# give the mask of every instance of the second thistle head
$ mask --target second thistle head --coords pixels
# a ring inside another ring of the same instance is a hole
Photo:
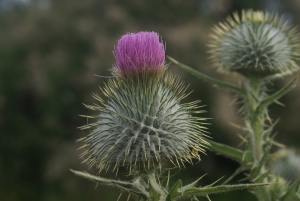
[[[272,172],[274,175],[278,175],[285,179],[286,181],[290,182],[294,182],[300,179],[300,157],[296,150],[290,149],[282,149],[273,155],[270,162],[270,168]]]
[[[299,59],[299,52],[300,48],[299,41],[299,37],[296,33],[296,30],[289,25],[286,21],[276,15],[266,12],[248,10],[242,12],[241,17],[240,18],[236,12],[232,17],[228,17],[226,23],[221,23],[214,28],[214,32],[211,38],[210,49],[211,57],[215,65],[222,71],[237,72],[247,77],[265,77],[271,75],[279,74],[283,75],[290,74],[299,69],[297,62]]]
[[[97,95],[93,96],[101,103],[90,106],[85,106],[100,113],[96,116],[92,117],[97,121],[82,127],[84,129],[92,128],[92,132],[82,139],[85,143],[84,147],[88,149],[82,154],[87,156],[85,162],[91,166],[95,165],[100,170],[111,170],[116,171],[121,167],[137,170],[138,172],[152,170],[162,166],[162,161],[169,161],[173,163],[177,166],[182,166],[184,162],[191,162],[193,158],[200,159],[198,152],[203,152],[207,144],[204,138],[204,128],[201,123],[203,118],[192,116],[196,113],[202,113],[198,105],[198,101],[181,104],[182,99],[186,97],[184,85],[179,79],[165,73],[165,56],[164,47],[156,33],[152,32],[142,32],[135,34],[127,34],[120,39],[114,53],[117,61],[113,69],[114,79],[108,80],[102,90],[105,97],[106,101],[101,98]]]

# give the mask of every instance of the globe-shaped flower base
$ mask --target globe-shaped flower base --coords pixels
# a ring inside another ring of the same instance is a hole
[[[295,30],[290,27],[287,22],[268,12],[255,12],[250,10],[248,11],[243,11],[241,18],[236,14],[232,17],[228,18],[226,23],[219,25],[214,28],[214,32],[210,46],[211,57],[216,67],[223,72],[237,72],[247,77],[265,77],[277,74],[281,74],[283,75],[290,74],[296,70],[300,70],[297,64],[299,57],[299,37],[295,34]]]
[[[86,106],[101,113],[97,117],[97,122],[83,127],[84,128],[94,127],[93,131],[83,139],[86,143],[85,147],[90,147],[82,154],[88,156],[85,162],[92,166],[95,165],[101,170],[110,170],[117,171],[119,167],[124,166],[130,169],[130,174],[132,169],[145,170],[160,167],[163,160],[167,160],[178,166],[182,166],[184,161],[191,162],[193,158],[200,159],[198,153],[202,151],[207,144],[203,137],[203,128],[200,123],[203,118],[193,117],[191,113],[200,113],[197,105],[198,101],[184,104],[179,103],[186,95],[184,94],[185,88],[179,80],[169,75],[132,79],[111,79],[102,90],[108,101],[104,102],[99,96],[95,95],[95,98],[101,102],[102,106]]]

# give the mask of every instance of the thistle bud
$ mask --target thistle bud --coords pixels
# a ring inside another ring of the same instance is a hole
[[[288,149],[283,149],[274,154],[274,155],[271,161],[270,166],[273,173],[273,174],[278,175],[285,179],[287,181],[292,183],[299,179],[300,179],[300,156],[294,151],[296,150]]]
[[[237,72],[247,77],[264,77],[277,74],[282,75],[290,74],[299,69],[299,68],[296,62],[299,60],[299,38],[294,28],[291,27],[286,20],[268,12],[251,11],[243,11],[240,18],[236,12],[232,17],[228,17],[226,22],[215,26],[211,37],[210,50],[211,57],[215,66],[222,72]]]
[[[115,51],[117,63],[114,68],[116,75],[114,79],[109,79],[102,89],[102,91],[107,101],[105,101],[97,95],[93,96],[101,103],[94,106],[85,106],[88,108],[99,112],[100,114],[94,117],[97,121],[82,127],[84,129],[94,128],[92,132],[82,139],[85,143],[84,147],[89,147],[82,155],[87,155],[85,162],[91,166],[96,165],[100,170],[109,170],[116,171],[122,166],[129,168],[131,174],[132,169],[139,171],[143,171],[160,167],[164,160],[170,161],[177,166],[182,166],[185,161],[192,162],[193,158],[200,159],[198,152],[203,152],[207,143],[204,139],[204,128],[201,124],[203,118],[193,117],[192,114],[202,112],[197,105],[199,101],[181,104],[181,100],[186,97],[184,84],[178,79],[164,72],[164,49],[156,33],[141,32],[137,34],[131,34],[123,36],[119,41]]]

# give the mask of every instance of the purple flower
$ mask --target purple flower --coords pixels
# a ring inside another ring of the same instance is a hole
[[[129,33],[121,37],[118,43],[113,52],[116,59],[116,63],[113,68],[114,73],[118,76],[125,78],[134,76],[142,74],[157,74],[164,71],[165,67],[165,49],[164,44],[160,41],[158,33],[154,32],[140,32],[138,33]]]

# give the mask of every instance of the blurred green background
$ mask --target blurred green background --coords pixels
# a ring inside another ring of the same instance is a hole
[[[119,195],[119,190],[96,185],[89,181],[76,177],[69,172],[70,168],[97,174],[97,170],[93,168],[89,169],[77,156],[83,151],[77,150],[80,145],[74,141],[88,134],[76,128],[88,122],[78,114],[94,114],[83,107],[82,103],[91,104],[96,101],[91,97],[92,92],[100,93],[99,86],[103,85],[104,79],[97,78],[92,74],[109,75],[111,66],[115,62],[112,51],[120,36],[128,32],[151,31],[159,32],[166,43],[167,54],[188,65],[210,75],[229,82],[237,83],[243,79],[237,75],[223,75],[216,72],[209,61],[206,46],[213,25],[224,20],[228,14],[243,9],[260,9],[278,12],[295,25],[300,24],[300,0],[150,0],[0,0],[0,201],[30,200],[35,201],[115,201]],[[231,104],[233,94],[219,90],[202,81],[191,76],[171,63],[169,70],[183,78],[193,92],[185,101],[200,99],[207,110],[205,117],[211,117],[209,130],[216,141],[226,143],[238,148],[241,140],[235,135],[241,132],[229,124],[243,124],[243,119],[237,113],[239,105]],[[280,117],[280,121],[275,128],[277,140],[291,147],[300,147],[300,82],[297,87],[280,100],[286,107],[275,105],[270,106],[271,116],[274,120]],[[203,186],[211,183],[223,176],[227,177],[237,168],[239,164],[208,151],[207,156],[202,156],[202,161],[179,171],[174,171],[172,182],[180,178],[187,184],[204,174],[209,173],[199,184]],[[212,200],[239,200],[248,201],[255,200],[254,196],[245,190],[211,196]],[[272,91],[281,87],[290,80],[292,75],[274,83]],[[100,174],[108,178],[115,178],[114,174]],[[127,196],[125,192],[120,200],[126,200]],[[238,182],[242,175],[232,182]]]

